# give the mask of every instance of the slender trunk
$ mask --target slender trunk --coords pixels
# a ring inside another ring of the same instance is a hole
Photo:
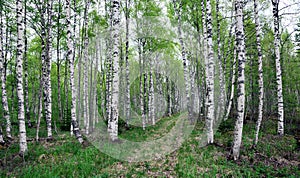
[[[43,107],[42,102],[42,96],[43,86],[42,82],[43,82],[41,79],[40,84],[39,94],[38,109],[38,115],[37,122],[36,137],[36,141],[40,140],[39,139],[39,135],[40,123],[42,116],[42,105]]]
[[[53,1],[49,0],[47,6],[48,14],[47,25],[48,27],[47,32],[48,32],[47,36],[46,51],[44,71],[44,77],[45,81],[44,86],[44,92],[45,108],[45,112],[47,127],[47,139],[51,140],[52,138],[52,99],[51,76],[51,62],[52,54],[51,50],[52,46],[52,2]]]
[[[94,52],[92,52],[95,54],[90,57],[90,79],[89,83],[90,82],[89,99],[90,101],[88,107],[89,108],[88,111],[89,111],[88,115],[89,123],[90,123],[88,128],[89,132],[90,134],[90,132],[93,127],[94,122],[92,112],[93,114],[93,107],[92,107],[94,103],[93,102],[93,98],[95,98],[91,95],[93,95],[93,87],[94,89],[93,82],[93,60],[97,59],[96,58],[95,56],[97,52],[95,50]]]
[[[81,37],[79,38],[80,44],[78,54],[78,65],[77,63],[78,69],[78,81],[77,98],[77,113],[76,111],[77,117],[77,121],[80,127],[82,119],[82,112],[81,110],[82,102],[81,93],[82,95],[81,86],[81,82],[82,76],[81,78],[82,72],[82,48],[84,47],[82,43],[83,43],[84,39],[83,41],[85,30],[82,30]],[[75,25],[76,20],[76,12],[74,15],[74,27],[76,24]],[[74,0],[74,9],[76,9],[76,0]],[[83,29],[85,29],[85,21],[84,21],[83,25]],[[79,25],[79,29],[81,26],[82,25]],[[75,34],[75,29],[74,32]],[[85,19],[85,17],[83,18]],[[76,30],[76,27],[75,28]],[[74,51],[75,53],[75,50]]]
[[[147,87],[148,75],[147,70],[145,70],[145,63],[146,63],[143,57],[143,69],[147,72],[144,72],[143,75],[143,101],[144,105],[143,105],[144,107],[142,116],[147,124],[149,123],[149,121],[147,117],[147,109],[148,111],[147,105],[148,105],[147,101],[148,97],[147,92]]]
[[[277,96],[278,116],[278,133],[279,135],[283,135],[284,133],[284,104],[283,97],[282,74],[280,52],[279,45],[280,41],[279,28],[279,15],[278,10],[279,0],[272,0],[273,8],[274,28],[274,40],[276,64],[276,71],[277,91]]]
[[[25,110],[25,115],[28,125],[29,128],[33,127],[32,126],[32,124],[30,120],[30,116],[29,101],[28,83],[28,66],[27,49],[27,37],[26,33],[27,27],[27,16],[26,18],[27,10],[27,0],[25,0],[24,5],[24,13],[25,11],[24,18],[24,29],[25,27],[24,34],[25,47],[24,50],[24,84],[25,104],[26,112]]]
[[[24,154],[27,150],[26,129],[25,123],[24,106],[24,101],[23,80],[23,65],[24,45],[24,33],[23,12],[23,1],[21,0],[17,0],[17,58],[16,56],[17,62],[17,70],[16,68],[17,75],[17,86],[18,106],[18,117],[19,123],[20,151],[20,155],[24,155]]]
[[[220,30],[219,7],[219,0],[217,0],[216,3],[216,11],[217,29],[217,42],[218,48],[217,46],[217,51],[219,70],[219,77],[220,97],[219,95],[220,99],[218,105],[218,113],[217,111],[218,117],[215,119],[223,119],[225,108],[225,98],[226,94],[225,87],[225,77],[223,68],[224,68],[221,57],[221,37]]]
[[[153,59],[150,59],[150,65],[149,82],[149,119],[152,123],[152,125],[155,125],[155,111],[154,98],[155,100],[154,95],[154,85],[152,68],[153,64]]]
[[[206,130],[207,128],[207,140],[208,144],[213,143],[214,141],[213,124],[215,119],[215,115],[214,108],[215,108],[214,101],[214,54],[213,50],[212,31],[212,22],[211,7],[210,0],[207,0],[206,8],[207,26],[207,33],[208,51],[207,76],[207,99],[206,103],[207,107]]]
[[[203,54],[205,67],[204,68],[205,80],[203,80],[203,87],[205,91],[205,95],[203,96],[204,108],[204,116],[207,117],[207,106],[206,102],[208,101],[208,94],[207,90],[208,80],[208,55],[207,36],[208,38],[207,29],[207,23],[206,14],[206,10],[204,2],[204,0],[202,0],[201,5],[202,11],[202,18],[203,36]]]
[[[228,101],[227,107],[225,113],[224,120],[226,121],[228,119],[231,109],[233,101],[234,96],[235,84],[236,76],[235,78],[236,72],[236,52],[237,48],[236,46],[236,42],[234,41],[233,61],[232,66],[232,71],[230,77],[231,75],[230,95]],[[234,22],[230,22],[232,23],[231,27],[229,31],[229,36],[232,36],[232,30],[235,23],[235,20]],[[228,55],[227,54],[225,58],[224,56],[224,69],[226,65],[226,59]],[[233,9],[231,14],[232,16],[234,15],[234,11]],[[230,37],[229,44],[231,44],[232,40]],[[234,3],[233,1],[233,7],[234,5],[235,1]],[[229,88],[228,89],[229,91]]]
[[[195,88],[195,70],[193,64],[190,67],[190,77],[191,81],[190,83],[191,93],[190,104],[191,108],[191,112],[192,114],[194,113],[195,105],[194,106],[195,102],[195,90],[194,92]]]
[[[127,128],[129,126],[130,112],[130,89],[129,72],[129,16],[130,0],[127,0],[126,3],[126,17],[125,15],[126,21],[126,34],[125,41],[126,45],[125,54],[125,73],[126,71],[125,78],[125,82],[126,80],[125,87],[126,87],[125,92],[125,102],[126,108],[125,106],[126,112],[125,110],[126,120],[126,124]]]
[[[118,139],[118,122],[119,112],[118,108],[119,92],[119,56],[120,58],[119,49],[119,41],[120,15],[120,0],[113,0],[112,3],[112,26],[111,30],[112,34],[112,48],[113,68],[113,73],[112,94],[112,112],[111,116],[108,121],[108,131],[110,135],[111,140],[114,141]]]
[[[74,53],[73,49],[74,49],[72,40],[76,40],[74,39],[72,39],[72,35],[71,33],[72,29],[70,20],[71,14],[71,7],[70,0],[66,0],[67,12],[67,33],[68,41],[67,45],[68,49],[67,56],[67,60],[69,61],[70,67],[70,77],[71,97],[72,100],[71,103],[71,122],[73,127],[73,131],[75,136],[80,143],[83,143],[83,140],[79,129],[77,120],[76,119],[76,95],[75,97],[76,91],[74,77],[74,59],[73,57]]]
[[[7,64],[6,57],[4,57],[3,48],[3,33],[2,28],[0,28],[0,74],[2,85],[1,83],[2,93],[2,97],[3,115],[4,120],[5,118],[6,124],[6,136],[9,140],[12,139],[11,132],[11,126],[10,115],[8,105],[7,93],[6,88],[6,72]],[[0,10],[0,25],[1,27],[3,26],[2,15],[2,10]]]
[[[231,83],[231,87],[229,100],[227,109],[226,114],[224,118],[224,120],[227,120],[229,116],[231,109],[233,101],[235,88],[236,72],[236,51],[237,49],[236,44],[235,42],[234,49],[232,70]]]
[[[88,48],[89,43],[88,34],[88,10],[90,1],[88,0],[86,1],[85,10],[84,21],[85,27],[84,46],[84,60],[82,61],[83,63],[84,69],[84,73],[83,92],[83,115],[85,122],[85,133],[88,134],[89,134],[89,124],[90,126],[89,119],[89,104],[88,99],[89,101],[88,94],[88,63],[89,65]]]
[[[188,68],[189,64],[186,55],[185,46],[183,41],[181,25],[181,18],[182,4],[180,1],[179,7],[180,8],[176,9],[178,21],[178,35],[181,48],[181,56],[183,63],[184,74],[185,86],[186,98],[188,114],[188,117],[191,122],[193,122],[193,119],[191,114],[190,97],[190,81]],[[175,6],[175,1],[174,4]]]
[[[60,65],[61,67],[60,58],[60,26],[61,10],[61,0],[59,0],[58,14],[57,21],[57,52],[57,73],[58,93],[58,107],[59,117],[59,121],[62,122],[62,115],[63,117],[62,110],[61,93],[61,88],[60,71]]]
[[[234,137],[234,141],[232,151],[233,157],[236,161],[239,157],[241,143],[242,139],[243,123],[245,111],[245,63],[246,59],[245,54],[245,39],[243,21],[243,1],[241,0],[237,0],[235,5],[236,15],[236,20],[237,24],[236,31],[236,35],[237,51],[239,64],[238,67],[238,87],[237,92],[238,90],[237,108],[238,116],[235,124]]]
[[[95,126],[98,122],[97,123],[98,116],[96,110],[97,112],[98,106],[96,101],[97,97],[97,79],[98,73],[99,57],[101,61],[102,54],[101,56],[101,49],[100,45],[99,40],[96,40],[96,59],[95,59],[96,61],[94,69],[94,74],[93,87],[92,85],[93,89],[93,96],[92,101],[93,99],[93,103],[92,107],[94,108],[93,111],[93,128],[94,130]],[[100,52],[100,56],[99,54]]]
[[[138,46],[139,59],[140,73],[139,79],[140,81],[140,107],[142,118],[142,125],[144,131],[146,127],[146,122],[144,114],[144,101],[143,84],[143,64],[141,48],[141,39],[139,39]],[[138,26],[138,23],[137,24]]]
[[[113,32],[109,31],[109,38],[106,39],[107,53],[106,64],[107,62],[106,71],[107,74],[106,79],[106,117],[108,121],[112,116],[111,117],[112,111],[112,85],[113,75],[112,66],[113,68],[112,61],[112,43],[111,41],[112,37],[112,33]],[[110,26],[112,26],[112,21],[111,16],[112,12],[112,8],[108,9],[109,6],[111,6],[112,1],[110,0],[109,4],[105,2],[105,12],[106,18],[109,22]]]
[[[65,72],[64,76],[65,74],[64,79],[64,85],[65,99],[64,114],[63,112],[64,116],[64,123],[66,124],[68,120],[69,106],[69,90],[68,75],[69,69],[68,71],[69,66],[69,62],[68,59],[65,59],[65,66],[63,67],[65,67],[64,71],[65,69],[64,74]]]
[[[254,12],[255,18],[256,32],[256,36],[258,55],[258,68],[259,82],[258,80],[259,86],[259,102],[258,113],[258,117],[256,125],[255,141],[254,142],[255,146],[258,142],[258,137],[261,123],[263,114],[263,108],[264,94],[263,75],[263,64],[262,57],[261,40],[261,30],[259,18],[258,13],[257,4],[257,0],[254,0]]]

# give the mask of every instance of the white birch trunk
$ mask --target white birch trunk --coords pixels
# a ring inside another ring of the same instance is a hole
[[[47,53],[45,64],[45,74],[44,72],[45,78],[44,76],[45,82],[44,88],[45,98],[45,108],[47,128],[47,139],[52,139],[52,100],[51,75],[51,62],[52,54],[51,50],[52,46],[52,2],[53,1],[49,0],[47,5],[48,11],[48,32],[46,49]]]
[[[85,133],[88,134],[89,134],[89,127],[90,123],[89,116],[89,110],[88,85],[88,66],[89,62],[88,49],[89,42],[88,35],[88,12],[90,1],[88,0],[86,1],[85,12],[85,27],[84,46],[84,58],[83,63],[84,69],[84,73],[83,92],[83,112],[85,124]]]
[[[150,66],[149,83],[149,119],[152,123],[152,125],[155,125],[155,111],[154,98],[155,100],[154,95],[154,86],[152,66],[153,66],[153,59],[149,59],[150,61]]]
[[[125,110],[126,119],[126,123],[127,127],[129,126],[130,112],[130,107],[131,109],[130,102],[130,89],[129,72],[129,24],[129,16],[130,0],[126,0],[126,17],[125,15],[126,21],[126,39],[125,60],[125,73],[126,71],[125,78],[126,82],[125,94],[125,105],[126,112]]]
[[[214,142],[213,124],[214,122],[215,117],[214,94],[214,54],[213,50],[212,31],[212,20],[211,7],[210,0],[207,0],[206,8],[207,26],[207,31],[208,57],[207,66],[208,64],[207,71],[207,102],[206,100],[207,110],[206,126],[207,132],[207,143],[210,144]]]
[[[177,10],[175,6],[175,8],[175,12],[177,12],[178,24],[178,35],[181,48],[181,56],[183,64],[184,74],[185,85],[186,99],[188,113],[188,117],[191,122],[192,122],[192,116],[190,102],[190,86],[189,69],[189,62],[187,59],[186,55],[185,46],[183,41],[181,25],[182,22],[181,19],[182,4],[183,3],[179,2],[179,7]],[[175,5],[175,1],[174,4]]]
[[[119,112],[118,108],[119,92],[119,56],[120,58],[119,49],[119,41],[120,11],[120,0],[112,0],[112,26],[111,30],[112,34],[112,48],[113,68],[113,73],[112,94],[112,112],[111,116],[108,121],[108,132],[112,141],[116,141],[118,138],[118,122]]]
[[[26,18],[27,10],[27,0],[25,0],[24,4],[25,8],[24,23],[25,28],[24,33],[25,46],[24,49],[24,82],[25,100],[25,107],[26,109],[25,114],[26,112],[25,117],[26,118],[28,125],[28,127],[31,128],[32,126],[30,119],[30,115],[29,100],[28,83],[28,67],[27,50],[27,38],[26,34],[27,26],[27,16]]]
[[[17,51],[17,58],[16,56],[17,62],[17,66],[16,70],[17,76],[17,86],[18,106],[18,112],[19,128],[19,132],[20,154],[23,155],[27,150],[26,129],[25,123],[24,106],[24,101],[23,80],[23,64],[24,44],[24,33],[23,12],[23,1],[21,0],[17,0]]]
[[[227,109],[226,114],[224,118],[224,120],[227,120],[229,116],[231,109],[233,101],[235,88],[236,72],[236,45],[234,45],[233,63],[232,69],[232,73],[231,84],[230,95]]]
[[[236,15],[236,19],[237,25],[236,30],[236,34],[237,52],[239,65],[238,66],[238,99],[237,108],[238,116],[235,125],[234,136],[234,140],[232,152],[234,160],[237,160],[239,157],[241,143],[242,139],[243,123],[245,111],[245,64],[246,60],[245,53],[245,39],[243,21],[243,0],[237,0],[235,5]]]
[[[280,41],[279,28],[279,15],[278,10],[279,0],[272,0],[273,8],[274,28],[274,40],[276,64],[276,73],[277,89],[277,93],[278,117],[278,133],[279,135],[283,135],[284,133],[284,106],[283,95],[282,76],[280,52],[279,45]]]
[[[2,27],[3,23],[2,18],[2,11],[0,11],[0,27],[1,25],[0,32],[0,74],[2,85],[1,83],[2,93],[2,100],[3,112],[3,116],[6,122],[6,136],[9,140],[10,139],[12,138],[11,133],[11,126],[10,115],[8,105],[7,93],[6,88],[6,61],[4,57],[3,49],[3,34]]]
[[[204,111],[204,116],[207,117],[207,105],[206,103],[208,99],[207,91],[208,77],[208,54],[207,37],[207,26],[206,11],[205,7],[204,0],[201,2],[202,14],[202,18],[203,36],[203,53],[205,68],[204,66],[205,81],[205,85],[203,85],[205,89],[205,94],[203,98],[205,104]]]
[[[77,120],[76,119],[76,95],[75,97],[76,91],[74,77],[74,59],[73,57],[74,53],[73,48],[74,50],[73,44],[71,30],[72,32],[71,21],[70,23],[71,15],[71,7],[70,0],[66,0],[67,12],[67,35],[68,39],[67,46],[68,48],[67,59],[69,62],[70,72],[70,76],[71,96],[71,120],[74,134],[77,139],[80,143],[83,143],[83,140],[79,129]]]
[[[217,44],[218,46],[217,51],[219,70],[219,79],[220,95],[220,99],[218,103],[218,113],[217,111],[218,116],[217,119],[221,119],[224,115],[225,109],[225,98],[226,94],[225,87],[225,78],[222,61],[221,52],[221,38],[220,29],[220,25],[219,12],[220,14],[219,7],[219,0],[217,0],[216,3],[216,11],[217,29]],[[216,119],[215,120],[216,122]]]
[[[39,104],[38,109],[38,114],[37,123],[36,136],[36,140],[38,143],[39,139],[39,133],[40,125],[40,121],[42,117],[42,105],[43,107],[42,102],[42,96],[43,86],[42,82],[43,82],[41,79],[40,84],[39,97],[38,106]]]
[[[254,13],[256,29],[256,36],[258,55],[258,68],[259,82],[258,80],[259,86],[259,102],[258,113],[258,117],[256,125],[256,130],[254,144],[255,146],[258,142],[258,137],[260,129],[263,113],[263,108],[264,94],[263,75],[263,64],[261,44],[261,28],[258,13],[257,4],[257,0],[254,0]]]

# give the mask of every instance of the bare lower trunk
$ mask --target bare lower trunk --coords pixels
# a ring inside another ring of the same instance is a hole
[[[16,70],[17,76],[17,86],[18,106],[18,113],[20,142],[20,154],[23,155],[27,150],[26,129],[25,124],[24,105],[24,101],[23,80],[23,65],[24,45],[23,37],[24,33],[23,14],[23,1],[21,0],[17,0],[17,59],[17,66]]]
[[[88,134],[89,134],[89,124],[90,126],[89,117],[89,107],[88,88],[88,66],[89,62],[88,49],[89,42],[88,33],[88,18],[89,0],[86,1],[85,12],[85,20],[84,18],[85,27],[84,46],[84,61],[83,59],[84,72],[83,91],[83,115],[85,122],[85,133]]]
[[[10,115],[8,105],[7,93],[6,88],[6,70],[7,66],[3,51],[3,35],[2,29],[1,27],[0,29],[0,74],[2,85],[1,83],[2,93],[2,97],[3,115],[4,120],[5,118],[6,124],[6,136],[9,140],[10,139],[12,138],[11,133],[11,126]],[[0,25],[2,28],[3,23],[2,22],[2,11],[0,11]]]
[[[73,49],[73,44],[71,30],[72,30],[70,21],[71,13],[71,7],[70,0],[66,0],[67,12],[67,30],[68,44],[67,42],[68,49],[67,58],[69,62],[70,66],[70,78],[71,96],[71,100],[72,98],[71,105],[71,122],[73,127],[73,131],[75,136],[80,143],[83,143],[83,141],[79,128],[78,123],[76,119],[76,95],[75,97],[76,91],[74,77],[74,59],[73,57],[74,53]]]
[[[42,90],[43,85],[42,84],[42,79],[40,82],[39,96],[38,109],[37,127],[36,132],[36,141],[40,140],[39,139],[39,135],[40,123],[42,116],[42,105],[43,107],[42,102],[42,94],[43,88]]]
[[[52,139],[52,96],[51,77],[51,64],[52,54],[51,50],[52,46],[52,2],[53,1],[49,0],[47,5],[48,13],[48,32],[47,39],[46,52],[47,54],[45,58],[45,68],[44,77],[45,81],[44,86],[44,92],[45,108],[45,112],[47,127],[47,139]]]
[[[24,4],[25,8],[24,23],[25,28],[24,33],[25,46],[24,51],[24,83],[25,101],[25,109],[26,107],[25,115],[28,125],[28,127],[32,127],[32,124],[30,120],[30,115],[29,100],[28,83],[28,67],[27,50],[27,38],[26,34],[27,26],[27,20],[26,16],[27,12],[27,0],[25,0]]]
[[[254,0],[254,12],[255,18],[256,32],[256,36],[258,55],[258,68],[259,82],[258,80],[259,86],[259,102],[258,113],[258,117],[256,125],[256,130],[254,144],[255,146],[258,142],[258,137],[262,119],[263,113],[264,90],[263,79],[263,64],[262,57],[261,40],[260,41],[261,35],[261,30],[259,18],[258,13],[257,4],[257,0]]]
[[[120,11],[120,1],[118,0],[112,0],[112,29],[111,27],[112,35],[112,48],[113,68],[113,73],[112,94],[112,112],[111,116],[108,121],[108,132],[110,135],[111,140],[114,141],[118,139],[118,122],[119,112],[118,108],[119,92],[119,56],[120,58],[119,49],[119,41]]]
[[[207,76],[207,99],[206,103],[207,107],[206,130],[207,128],[207,143],[209,144],[214,142],[213,124],[215,119],[215,113],[214,94],[214,54],[213,50],[212,31],[212,22],[211,7],[210,0],[207,0],[206,8],[207,25],[207,33],[208,51]]]
[[[125,78],[125,82],[126,87],[125,92],[125,109],[126,123],[127,127],[129,126],[130,112],[130,107],[131,109],[130,102],[130,89],[129,72],[129,16],[130,0],[127,0],[126,3],[126,39],[125,60],[125,73],[126,71]]]
[[[225,98],[226,94],[225,87],[225,77],[223,68],[224,68],[223,66],[221,54],[221,38],[220,29],[220,25],[219,12],[220,14],[219,7],[219,0],[217,0],[216,3],[216,11],[217,29],[217,43],[218,47],[217,50],[218,62],[219,68],[218,66],[219,72],[219,80],[220,94],[219,98],[220,98],[218,103],[217,118],[214,120],[218,119],[222,119],[223,115],[224,117],[225,105]]]
[[[60,70],[61,63],[60,60],[60,24],[61,12],[61,8],[60,3],[61,5],[61,0],[59,0],[58,14],[57,21],[57,50],[57,79],[58,99],[58,107],[59,117],[59,121],[62,122],[63,112],[62,114],[62,110],[61,93],[61,87]]]
[[[241,0],[237,0],[235,5],[236,13],[236,18],[237,26],[236,35],[237,51],[239,64],[238,67],[238,99],[237,108],[238,116],[235,125],[234,136],[234,140],[233,144],[232,153],[234,160],[237,160],[239,158],[240,150],[241,143],[242,139],[243,123],[245,111],[245,64],[246,60],[245,53],[245,38],[244,34],[243,17],[243,1]]]
[[[175,6],[175,8],[177,14],[178,22],[178,35],[181,48],[181,56],[183,63],[184,74],[185,86],[186,100],[188,113],[188,117],[191,122],[192,122],[193,119],[192,116],[190,102],[190,86],[189,69],[188,71],[189,66],[189,62],[187,59],[186,55],[185,46],[183,41],[181,25],[182,21],[181,20],[182,4],[180,1],[179,6],[179,7],[177,10]],[[174,4],[175,5],[175,1]]]
[[[233,101],[234,95],[235,86],[236,74],[236,49],[237,51],[236,46],[235,44],[234,49],[233,60],[232,71],[231,86],[230,95],[228,104],[226,114],[224,118],[224,120],[227,120],[229,116],[231,109]]]
[[[273,8],[274,28],[274,40],[276,64],[276,71],[277,91],[277,96],[278,116],[278,133],[279,135],[283,135],[284,133],[284,110],[283,93],[282,78],[281,59],[279,45],[280,41],[279,28],[279,17],[278,8],[279,0],[272,0]]]
[[[155,125],[155,111],[154,98],[155,100],[154,95],[154,83],[153,79],[152,64],[153,66],[152,60],[154,59],[150,59],[150,66],[149,83],[149,119],[152,123],[152,125]]]

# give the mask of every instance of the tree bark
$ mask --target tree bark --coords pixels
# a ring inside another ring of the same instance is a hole
[[[118,122],[119,112],[118,108],[119,92],[119,56],[120,58],[119,49],[119,38],[120,18],[120,0],[112,0],[112,24],[111,28],[112,36],[112,48],[113,68],[113,73],[112,94],[112,112],[111,116],[108,121],[108,132],[112,141],[116,141],[118,138]]]
[[[220,25],[219,12],[220,14],[219,5],[219,0],[217,0],[216,3],[216,12],[217,30],[217,46],[218,44],[217,51],[217,56],[218,62],[219,68],[218,66],[219,72],[219,79],[220,95],[220,99],[218,103],[217,117],[218,121],[219,119],[223,119],[225,108],[225,98],[226,94],[225,87],[225,80],[224,69],[222,61],[221,52],[221,40]]]
[[[59,0],[58,14],[57,21],[57,53],[57,79],[58,87],[57,85],[58,93],[58,107],[59,117],[59,121],[62,122],[63,112],[62,114],[62,109],[61,92],[61,87],[60,70],[61,63],[60,60],[60,26],[61,10],[61,0]]]
[[[84,69],[84,73],[83,92],[83,114],[85,126],[85,133],[88,134],[89,134],[89,124],[90,126],[89,117],[89,110],[88,85],[88,66],[89,62],[88,49],[89,42],[88,35],[88,12],[90,1],[88,0],[86,1],[85,10],[84,21],[85,27],[84,46],[84,58],[83,63]]]
[[[126,87],[125,92],[125,102],[126,108],[125,106],[126,112],[125,110],[126,120],[126,126],[129,127],[130,111],[131,106],[130,105],[130,89],[129,72],[129,24],[130,26],[129,22],[130,10],[129,11],[130,5],[131,0],[126,0],[126,16],[125,14],[126,22],[126,37],[125,41],[126,45],[125,54],[125,69],[126,75],[125,73],[125,78],[126,84],[125,82]]]
[[[48,32],[47,36],[46,49],[45,63],[44,70],[45,68],[44,75],[45,82],[44,85],[44,92],[45,108],[45,112],[47,127],[47,139],[51,140],[52,138],[52,98],[51,75],[51,62],[52,54],[51,50],[52,46],[52,1],[50,0],[48,0],[47,7],[48,12],[47,27],[47,32]]]
[[[181,56],[183,63],[184,74],[185,86],[186,98],[188,114],[188,119],[189,117],[190,122],[193,122],[190,103],[190,86],[189,69],[188,71],[189,66],[189,62],[186,56],[185,46],[183,41],[181,25],[182,21],[181,22],[181,18],[182,4],[180,0],[179,4],[179,8],[178,9],[175,7],[175,11],[177,14],[178,28],[177,26],[179,40],[181,48]],[[176,2],[174,0],[174,7],[176,4]]]
[[[5,119],[6,123],[6,136],[8,139],[12,139],[11,132],[11,126],[10,115],[9,111],[7,95],[6,86],[6,72],[7,64],[6,57],[4,57],[3,38],[3,33],[2,28],[0,28],[0,75],[1,79],[2,97],[3,117]],[[0,11],[0,25],[1,27],[3,26],[2,15],[2,8]],[[7,48],[6,50],[8,50]]]
[[[210,144],[214,142],[213,124],[215,119],[215,113],[214,108],[215,110],[214,97],[214,64],[214,54],[213,50],[212,31],[212,22],[211,7],[210,0],[207,0],[206,7],[207,27],[207,34],[208,54],[207,81],[207,103],[206,101],[207,109],[206,127],[207,131],[207,143]]]
[[[278,10],[279,0],[272,0],[273,8],[274,28],[274,40],[276,64],[276,71],[277,91],[277,96],[278,116],[278,133],[279,135],[283,135],[284,133],[284,108],[283,93],[282,78],[281,59],[279,45],[280,44],[279,25],[279,15]]]
[[[74,77],[74,59],[73,57],[74,53],[73,48],[74,50],[73,44],[71,30],[72,32],[71,21],[70,23],[71,13],[71,7],[70,0],[66,0],[67,12],[67,35],[68,39],[67,48],[68,46],[67,58],[69,62],[70,68],[70,78],[71,96],[71,100],[72,98],[71,105],[71,122],[73,127],[73,131],[75,136],[80,143],[83,143],[83,140],[79,129],[77,120],[76,119],[76,95],[75,97],[76,91]]]
[[[23,1],[21,0],[17,0],[17,29],[17,66],[16,70],[17,74],[17,86],[18,106],[18,111],[19,129],[20,141],[19,139],[20,147],[20,155],[24,155],[24,154],[27,150],[26,129],[25,123],[24,106],[24,101],[23,80],[23,65],[24,45],[24,31],[23,10]]]
[[[243,21],[243,0],[237,0],[235,5],[236,15],[237,28],[236,33],[236,41],[237,45],[238,63],[239,61],[238,70],[238,90],[237,88],[238,95],[238,99],[237,108],[238,116],[235,124],[234,137],[234,141],[232,151],[233,159],[236,160],[239,158],[240,148],[242,139],[243,123],[245,111],[245,64],[246,60],[245,53],[245,39]]]
[[[257,43],[258,59],[258,68],[259,82],[258,80],[259,86],[259,102],[258,113],[258,117],[256,125],[256,129],[254,145],[256,145],[258,142],[258,137],[260,129],[263,113],[263,109],[264,93],[263,74],[263,64],[261,44],[261,28],[258,13],[257,4],[257,0],[254,0],[254,11],[256,30],[256,39]]]
[[[24,34],[25,47],[24,50],[24,83],[25,101],[25,109],[26,107],[25,115],[28,125],[29,128],[33,127],[32,126],[32,124],[30,120],[30,113],[29,100],[28,83],[28,66],[27,49],[27,37],[26,33],[27,25],[27,16],[26,18],[27,12],[27,0],[25,0],[24,5],[24,13],[25,11],[24,18],[24,29],[25,27]]]

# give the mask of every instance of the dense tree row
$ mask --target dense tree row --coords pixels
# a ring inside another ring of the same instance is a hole
[[[144,130],[150,125],[155,125],[157,121],[165,116],[187,112],[190,123],[204,122],[208,145],[214,143],[214,134],[219,123],[231,118],[236,121],[235,125],[232,155],[235,160],[239,158],[244,121],[248,120],[257,121],[254,139],[254,145],[258,144],[260,128],[264,119],[273,118],[278,120],[278,134],[283,136],[285,125],[291,126],[298,121],[300,103],[299,75],[295,66],[299,63],[299,53],[293,51],[297,45],[293,43],[292,35],[285,29],[280,27],[280,12],[278,0],[273,0],[267,4],[273,6],[273,18],[263,18],[259,12],[270,10],[256,0],[251,1],[236,0],[231,3],[206,0],[199,1],[191,0],[178,0],[159,2],[147,0],[113,0],[109,1],[77,0],[12,0],[6,1],[0,0],[0,71],[2,92],[0,142],[10,142],[19,137],[21,155],[27,151],[26,133],[27,129],[36,129],[36,141],[40,140],[39,133],[40,128],[48,130],[46,138],[49,142],[59,130],[70,131],[82,144],[84,134],[88,135],[94,132],[99,122],[106,121],[111,141],[118,141],[118,128],[124,121],[127,128],[137,121]],[[295,39],[299,42],[300,30],[296,29]],[[19,127],[18,132],[14,126],[17,122]],[[15,8],[10,5],[17,3]],[[274,25],[269,25],[272,20]]]

